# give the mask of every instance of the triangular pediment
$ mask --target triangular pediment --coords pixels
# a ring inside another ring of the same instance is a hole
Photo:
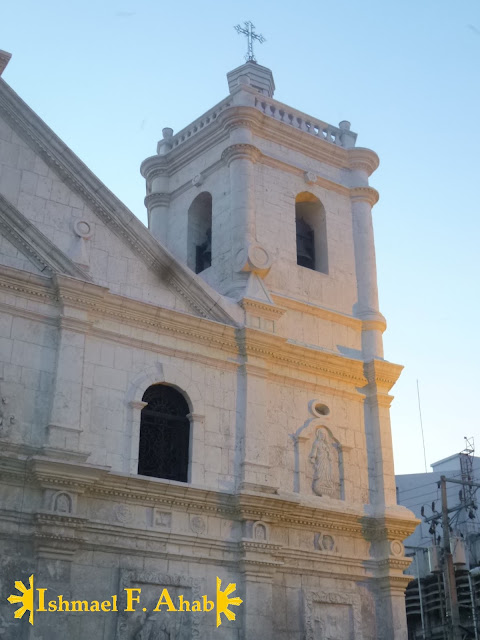
[[[12,160],[7,168],[12,174],[12,182],[0,181],[5,234],[16,247],[23,243],[23,249],[40,272],[45,269],[87,280],[108,288],[114,293],[228,324],[236,324],[241,318],[242,311],[238,305],[217,292],[180,262],[151,235],[148,230],[125,205],[119,201],[81,161],[13,91],[4,81],[0,79],[0,135]],[[19,212],[15,225],[15,209]]]
[[[22,213],[0,194],[0,234],[2,238],[2,253],[5,258],[1,261],[5,264],[10,248],[14,248],[17,253],[16,259],[5,266],[16,266],[35,273],[52,276],[55,272],[90,281],[88,274],[78,266],[28,220]]]

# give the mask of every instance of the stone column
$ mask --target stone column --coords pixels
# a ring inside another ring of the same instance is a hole
[[[354,246],[357,283],[357,304],[354,314],[365,322],[362,329],[362,347],[365,361],[376,357],[383,358],[383,352],[382,333],[386,328],[385,319],[379,311],[375,249],[371,209],[378,200],[378,191],[368,186],[368,177],[378,166],[378,157],[371,150],[357,148],[349,150],[351,173],[351,184],[350,195],[352,206]]]
[[[158,192],[147,195],[144,201],[148,214],[148,227],[153,236],[163,245],[167,246],[168,224],[168,215],[170,200],[170,194],[163,192]]]
[[[254,166],[261,154],[259,150],[250,143],[251,133],[248,129],[235,129],[230,139],[235,142],[222,152],[222,158],[229,168],[230,180],[230,202],[233,278],[232,287],[227,293],[234,296],[245,287],[246,282],[250,269],[249,258],[253,249],[258,247],[256,240],[255,217],[255,185]]]
[[[162,131],[164,138],[158,143],[157,150],[157,155],[148,158],[141,164],[141,174],[146,180],[146,185],[147,195],[144,202],[148,213],[148,227],[154,237],[160,242],[166,246],[167,242],[168,224],[168,214],[170,201],[169,186],[168,164],[165,156],[172,149],[171,139],[173,134],[173,130],[165,127]]]

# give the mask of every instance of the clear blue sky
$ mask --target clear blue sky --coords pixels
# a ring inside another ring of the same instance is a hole
[[[346,118],[359,135],[357,145],[375,149],[382,163],[370,182],[382,195],[374,214],[381,309],[389,322],[384,344],[387,359],[406,366],[393,392],[392,420],[396,469],[400,473],[421,472],[424,466],[416,390],[419,378],[428,464],[462,449],[464,435],[475,435],[480,449],[478,405],[480,390],[476,368],[480,353],[479,306],[479,245],[480,229],[478,199],[480,131],[479,123],[480,7],[478,1],[406,0],[402,2],[326,0],[243,2],[161,2],[150,0],[61,0],[4,2],[1,10],[0,47],[14,55],[3,77],[105,183],[145,222],[144,182],[139,173],[140,161],[154,153],[163,126],[171,126],[176,132],[228,94],[225,73],[243,62],[245,43],[231,27],[250,18],[268,41],[257,49],[258,62],[273,69],[277,99],[334,125]]]

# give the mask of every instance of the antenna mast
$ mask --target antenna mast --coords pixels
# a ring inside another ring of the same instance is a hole
[[[426,451],[425,444],[423,425],[421,409],[420,397],[419,386],[419,382],[417,378],[417,389],[418,405],[420,422],[422,438],[423,447],[424,459],[425,473],[427,473]]]

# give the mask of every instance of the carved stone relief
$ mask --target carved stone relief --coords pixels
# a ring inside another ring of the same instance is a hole
[[[186,600],[192,601],[201,599],[199,580],[185,576],[173,576],[154,572],[121,570],[120,574],[119,595],[119,611],[117,626],[116,640],[195,640],[201,637],[200,632],[201,616],[204,616],[203,612],[168,612],[164,606],[157,612],[153,611],[157,604],[163,589],[166,588],[174,603],[178,603],[178,596],[183,595]],[[141,589],[141,601],[137,611],[133,613],[124,611],[127,603],[125,589]]]
[[[150,613],[143,620],[143,615],[139,622],[139,628],[132,637],[132,640],[189,640],[190,636],[187,629],[188,623],[186,620],[187,614],[180,612],[175,612],[161,611],[163,612]]]
[[[205,520],[200,516],[193,516],[190,520],[190,527],[193,532],[197,534],[202,534],[205,532],[206,528]]]
[[[169,512],[165,512],[157,508],[153,508],[153,526],[160,528],[170,528],[172,520],[172,514]]]
[[[395,556],[399,557],[404,555],[404,546],[402,542],[398,540],[395,540],[390,543],[390,551],[393,556]]]
[[[0,437],[8,437],[10,434],[12,426],[16,424],[16,419],[9,405],[9,400],[5,397],[1,397],[0,404]]]
[[[317,533],[314,538],[314,546],[317,550],[325,552],[333,552],[337,551],[335,540],[333,536],[329,534]]]
[[[361,613],[361,602],[359,596],[352,592],[307,591],[304,595],[306,640],[363,640]]]
[[[59,492],[53,496],[52,510],[61,513],[72,513],[73,509],[73,499],[68,493],[64,492]]]
[[[316,436],[309,456],[310,462],[313,468],[313,477],[312,488],[314,493],[320,496],[325,495],[335,498],[341,498],[340,460],[338,444],[334,442],[326,428],[321,427],[316,430]]]
[[[134,515],[130,507],[126,505],[117,505],[114,509],[115,518],[119,522],[126,525],[132,523],[134,519]]]
[[[261,541],[266,542],[268,538],[268,530],[266,524],[265,524],[261,522],[256,522],[253,526],[253,538],[258,541]]]

